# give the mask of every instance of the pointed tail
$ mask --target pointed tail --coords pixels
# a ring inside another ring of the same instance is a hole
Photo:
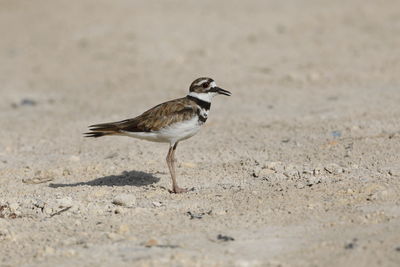
[[[109,135],[116,135],[120,134],[120,128],[115,124],[117,123],[104,123],[102,124],[98,124],[89,126],[89,130],[91,131],[84,133],[85,138],[86,137],[93,137],[95,138],[104,136]]]

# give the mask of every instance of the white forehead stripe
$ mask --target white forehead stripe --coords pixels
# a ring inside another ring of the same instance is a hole
[[[207,78],[203,79],[200,81],[194,84],[196,86],[198,86],[206,82],[208,82],[208,80],[210,79]]]
[[[214,81],[210,83],[210,87],[212,88],[217,86],[215,82],[216,81]]]

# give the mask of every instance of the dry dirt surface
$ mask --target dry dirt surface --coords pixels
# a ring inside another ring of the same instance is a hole
[[[83,1],[21,0],[0,0],[0,266],[400,266],[400,4],[399,0],[369,1],[288,0],[252,1],[169,1],[87,0]],[[163,101],[185,96],[192,81],[199,76],[212,76],[221,87],[231,91],[232,97],[215,97],[208,121],[199,134],[177,146],[178,180],[181,186],[195,189],[187,194],[170,194],[171,181],[165,161],[168,145],[148,142],[125,137],[83,138],[88,125],[133,117]]]

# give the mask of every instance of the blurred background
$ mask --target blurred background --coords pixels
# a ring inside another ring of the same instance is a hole
[[[400,22],[398,1],[333,1],[200,1],[74,1],[4,1],[0,1],[1,60],[0,71],[2,102],[2,111],[9,107],[8,103],[18,103],[24,96],[39,101],[54,100],[55,106],[68,105],[83,112],[114,112],[124,110],[130,104],[135,113],[145,106],[147,98],[152,98],[156,104],[160,100],[185,94],[190,82],[197,77],[206,75],[214,77],[220,85],[234,91],[238,99],[252,95],[251,105],[267,105],[277,101],[274,91],[279,87],[290,88],[285,105],[296,105],[291,97],[298,94],[304,87],[325,90],[332,87],[348,88],[380,86],[382,90],[398,85],[400,69],[399,40]]]

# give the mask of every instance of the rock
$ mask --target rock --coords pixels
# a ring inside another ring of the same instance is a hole
[[[307,186],[313,186],[313,185],[321,183],[321,178],[319,177],[314,176],[310,176],[307,180]]]
[[[282,162],[265,162],[263,166],[263,169],[267,169],[272,170],[276,172],[280,172],[280,173],[284,171],[284,166]]]
[[[320,166],[319,166],[315,168],[314,167],[313,174],[315,176],[320,175],[322,172],[324,168]]]
[[[392,176],[395,176],[400,177],[400,168],[396,167],[392,167],[394,168],[390,168],[388,171],[388,174]]]
[[[119,234],[125,234],[130,232],[130,228],[128,224],[121,224],[118,229],[117,232]]]
[[[354,190],[353,190],[350,188],[348,188],[346,192],[348,193],[346,194],[351,194],[349,195],[354,194]]]
[[[303,174],[301,175],[313,175],[313,170],[307,167],[304,167],[301,173]]]
[[[130,194],[119,194],[121,195],[117,195],[113,200],[112,203],[115,205],[123,206],[128,207],[134,207],[136,204],[136,198],[134,195]]]
[[[264,179],[270,182],[274,183],[279,182],[283,182],[281,181],[287,180],[287,178],[284,174],[280,173],[275,173],[267,175]]]
[[[335,138],[338,138],[342,136],[342,135],[341,131],[335,130],[331,132],[331,136]]]
[[[202,219],[205,214],[204,212],[198,213],[196,213],[189,211],[185,214],[189,215],[191,220],[194,219]]]
[[[327,165],[323,168],[330,174],[334,174],[335,175],[339,174],[344,173],[345,169],[340,166],[334,163],[332,163]]]
[[[124,212],[124,210],[120,207],[118,207],[114,209],[113,212],[115,214],[123,214]]]
[[[45,202],[39,199],[37,199],[33,201],[33,206],[35,207],[43,210],[46,204]]]
[[[29,98],[25,98],[21,100],[20,105],[21,106],[36,106],[37,104],[38,103],[34,100]]]
[[[254,168],[253,173],[253,177],[260,177],[264,178],[270,175],[275,173],[275,171],[271,169],[266,168],[262,168],[258,166],[259,167]]]
[[[225,235],[218,234],[217,239],[218,240],[219,240],[224,242],[232,241],[236,240],[232,237]]]
[[[7,203],[8,202],[4,203],[5,204],[0,203],[0,218],[7,218],[14,219],[20,216],[21,214],[20,207],[19,203],[15,202]]]
[[[347,250],[353,249],[357,247],[358,245],[358,240],[359,239],[355,238],[354,239],[346,244],[345,244],[344,248]]]
[[[17,213],[20,207],[19,203],[15,202],[13,202],[8,205],[8,206],[10,210],[10,212],[15,213],[16,211]]]
[[[107,233],[107,236],[109,239],[114,241],[121,240],[122,238],[119,234],[115,233]]]
[[[62,175],[64,176],[68,176],[72,174],[72,171],[71,170],[66,168],[66,169],[63,170]]]
[[[152,203],[154,207],[159,207],[163,206],[163,203],[158,201],[155,201],[153,202]]]
[[[146,242],[144,244],[145,247],[151,247],[156,246],[158,245],[158,241],[154,239],[151,239]]]
[[[275,172],[275,170],[269,169],[261,169],[260,174],[259,172],[259,176],[265,177],[266,176],[271,175],[269,174],[274,174]]]
[[[38,184],[48,182],[54,180],[54,176],[55,176],[52,172],[48,171],[36,171],[33,178],[23,179],[22,180],[23,183],[30,184]]]
[[[71,207],[73,206],[73,202],[71,197],[62,197],[64,198],[57,199],[56,202],[59,208],[64,208]]]
[[[255,166],[253,170],[252,176],[256,178],[259,177],[260,173],[262,169],[261,166]]]
[[[284,170],[283,175],[286,176],[288,178],[298,178],[300,174],[298,173],[300,172],[296,169],[289,169],[285,171]]]
[[[49,207],[50,206],[45,206],[47,207],[44,207],[43,211],[46,215],[50,215],[53,214],[53,208]]]

